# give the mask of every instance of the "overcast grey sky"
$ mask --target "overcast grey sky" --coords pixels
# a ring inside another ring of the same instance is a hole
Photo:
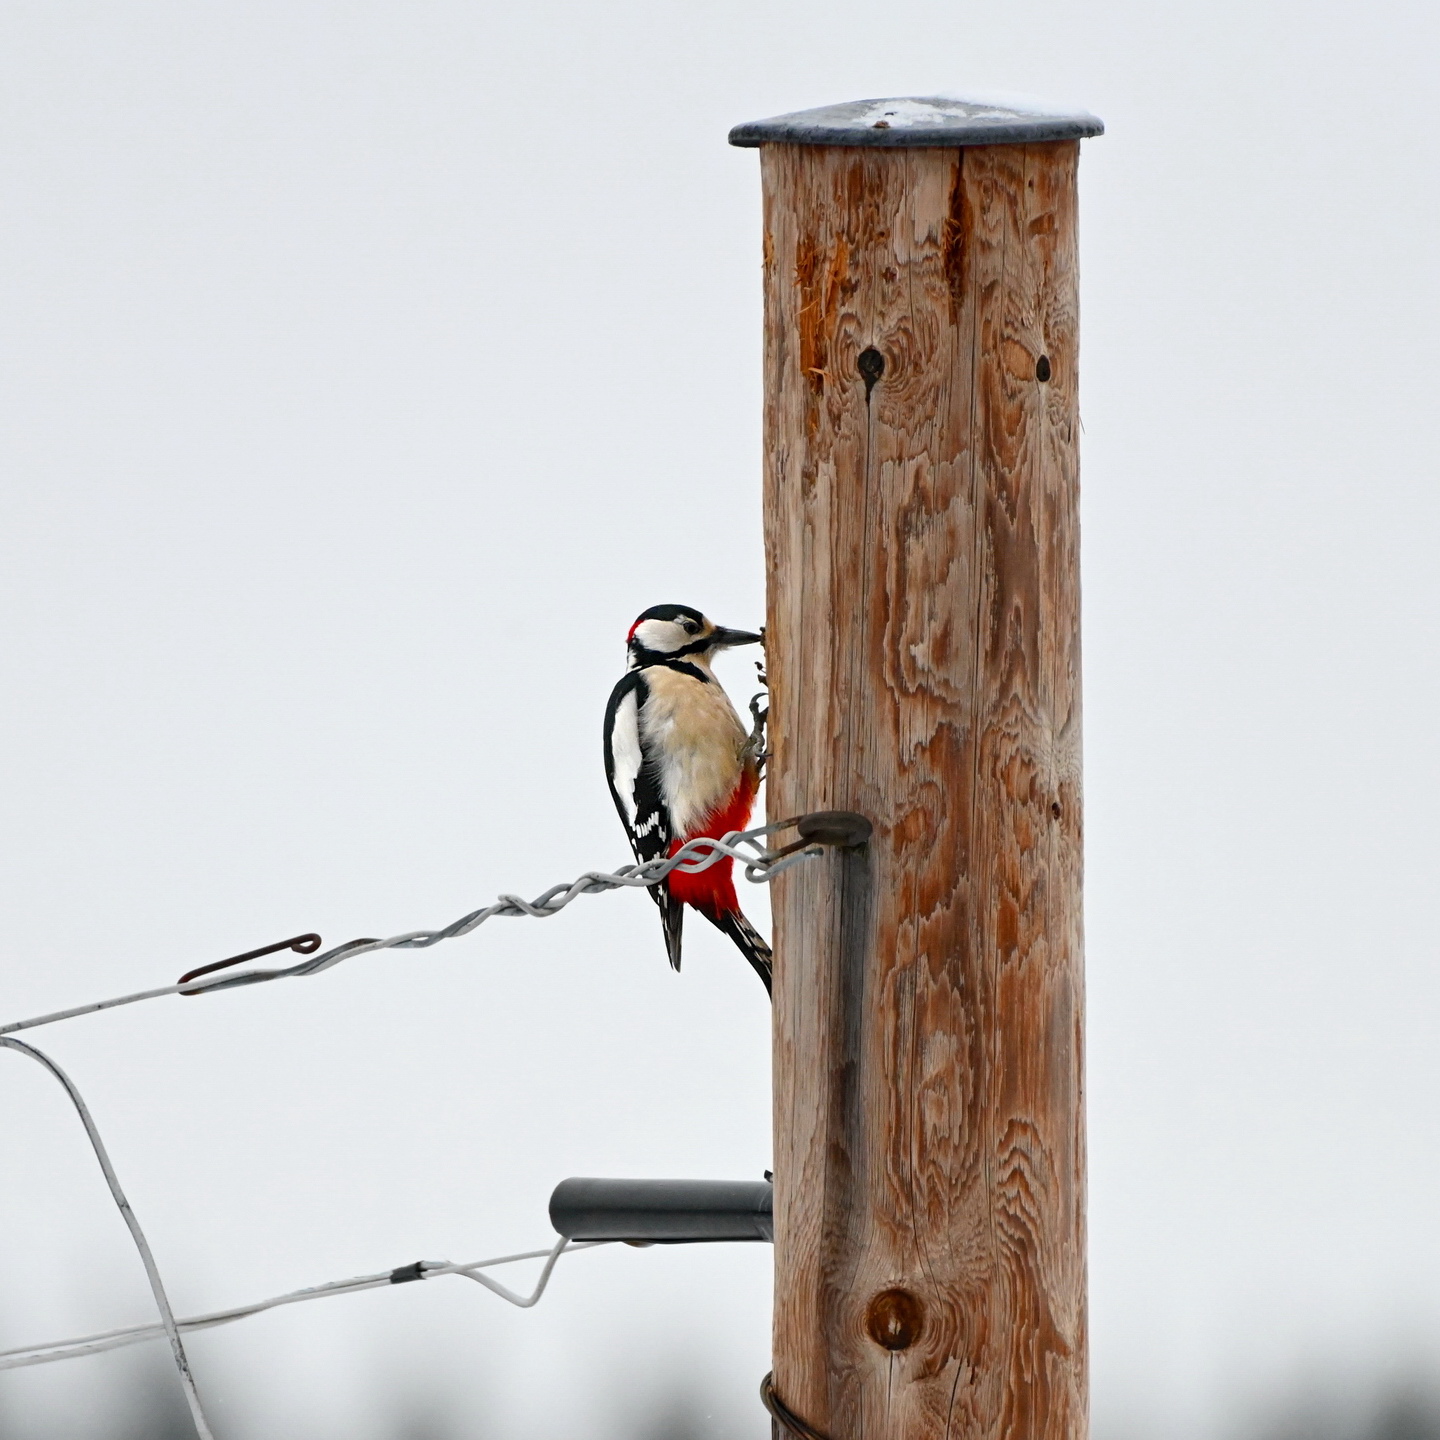
[[[1109,124],[1082,158],[1084,521],[1094,1408],[1099,1437],[1224,1437],[1309,1376],[1362,1387],[1440,1359],[1437,646],[1435,6],[1115,0],[999,4],[774,0],[763,4],[119,3],[0,4],[0,743],[4,1020],[172,979],[184,968],[313,927],[331,941],[442,923],[508,889],[529,893],[627,855],[599,770],[598,720],[638,610],[678,599],[738,627],[761,620],[759,187],[755,155],[726,148],[731,123],[828,101],[983,87],[1080,100]],[[547,1243],[547,1193],[566,1174],[756,1176],[769,1162],[767,1007],[723,937],[695,930],[684,976],[667,971],[650,902],[630,893],[583,900],[548,924],[503,921],[430,953],[362,959],[316,980],[148,1005],[36,1033],[89,1096],[182,1311],[201,1310],[422,1257],[466,1259]],[[768,1362],[769,1252],[733,1246],[593,1252],[565,1262],[545,1303],[522,1314],[458,1279],[302,1307],[193,1339],[192,1358],[221,1437],[392,1437],[416,1407],[503,1440],[640,1440],[694,1403],[703,1440],[761,1434],[755,1387]],[[0,1055],[0,1345],[149,1319],[144,1279],[63,1098],[37,1068]],[[106,1359],[0,1375],[0,1432],[99,1439],[129,1363]],[[741,651],[724,673],[743,700],[751,671]]]

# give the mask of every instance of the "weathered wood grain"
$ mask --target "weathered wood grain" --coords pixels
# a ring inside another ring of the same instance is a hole
[[[834,1440],[1080,1440],[1086,1428],[1075,182],[1078,145],[1063,144],[894,151],[765,145],[766,501],[772,748],[768,809],[773,816],[833,808],[860,810],[876,827],[868,849],[796,867],[775,884],[776,1389],[789,1407]]]

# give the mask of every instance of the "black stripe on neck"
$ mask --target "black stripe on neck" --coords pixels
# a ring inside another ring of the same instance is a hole
[[[686,661],[669,656],[659,656],[652,660],[643,660],[636,668],[640,670],[651,668],[667,668],[705,683],[710,683],[711,678],[699,667]]]

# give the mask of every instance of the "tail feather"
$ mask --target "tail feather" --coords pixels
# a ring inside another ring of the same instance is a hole
[[[669,893],[666,886],[653,886],[650,891],[660,909],[666,949],[671,968],[677,972],[681,970],[681,957],[684,905]]]
[[[711,922],[732,939],[759,976],[769,995],[772,991],[773,954],[769,946],[741,912],[737,908],[716,913],[702,911]]]

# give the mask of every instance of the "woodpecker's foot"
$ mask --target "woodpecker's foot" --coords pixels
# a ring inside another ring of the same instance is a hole
[[[754,766],[758,776],[763,777],[765,766],[771,754],[764,746],[764,736],[762,732],[759,736],[753,735],[747,741],[741,752],[741,765]]]
[[[742,751],[742,763],[753,763],[759,773],[763,774],[764,766],[769,754],[766,744],[766,730],[769,711],[768,706],[762,703],[767,693],[763,691],[750,698],[749,707],[753,720],[753,727]]]

